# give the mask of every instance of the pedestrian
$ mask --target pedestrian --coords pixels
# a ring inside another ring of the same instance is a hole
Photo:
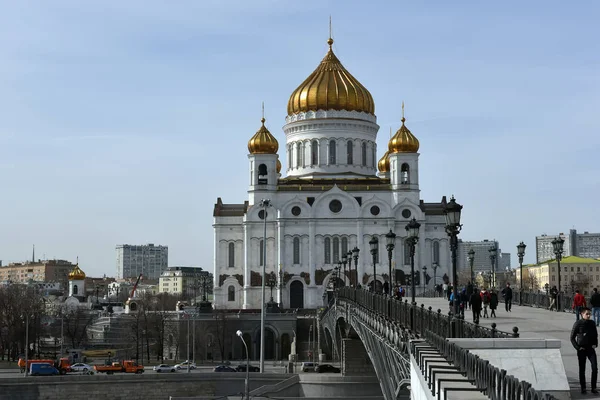
[[[474,290],[470,298],[470,303],[473,316],[473,322],[475,323],[479,323],[479,321],[482,305],[482,299],[478,291]]]
[[[470,299],[474,289],[472,284],[471,281],[469,281],[466,288],[466,292],[468,300],[468,305],[469,309],[471,308]]]
[[[592,310],[593,318],[596,324],[596,326],[599,326],[600,322],[600,292],[599,294],[597,288],[594,288],[593,291],[592,295],[590,299],[590,304],[592,308]]]
[[[555,309],[558,310],[557,300],[558,292],[556,285],[555,285],[551,288],[550,293],[550,303],[549,310],[553,311],[551,310]]]
[[[580,308],[581,320],[578,319],[574,324],[571,332],[570,339],[573,346],[577,351],[578,364],[579,368],[579,377],[582,395],[587,393],[586,388],[585,373],[586,359],[589,359],[591,364],[591,391],[594,395],[599,393],[596,388],[598,371],[597,366],[597,359],[595,350],[598,344],[598,335],[596,327],[591,319],[592,311],[588,308],[584,306]]]
[[[504,298],[505,302],[505,306],[506,312],[511,312],[512,303],[512,299],[513,295],[512,288],[510,287],[510,283],[507,283],[505,288],[502,290],[502,294]]]
[[[384,293],[386,296],[389,295],[389,285],[388,281],[385,281],[383,285],[383,289]]]
[[[448,286],[449,286],[448,284],[444,282],[444,284],[442,286],[443,295],[447,298],[449,299],[450,293],[449,295]]]
[[[491,311],[490,316],[496,318],[496,315],[495,310],[497,309],[498,303],[498,295],[494,289],[492,288],[490,293],[490,297],[489,306]]]
[[[575,291],[575,295],[573,299],[572,309],[573,309],[576,315],[576,320],[579,320],[580,316],[581,309],[584,307],[587,307],[586,301],[584,296],[582,295],[578,289]]]
[[[480,297],[481,296],[483,307],[484,315],[483,313],[483,318],[489,318],[488,315],[488,308],[490,300],[490,295],[485,288],[481,291]]]

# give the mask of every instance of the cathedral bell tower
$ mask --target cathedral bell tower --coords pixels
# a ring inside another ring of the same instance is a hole
[[[248,145],[249,155],[248,153],[250,175],[249,190],[249,198],[250,204],[255,204],[255,198],[263,198],[265,192],[275,191],[277,186],[277,182],[280,175],[281,165],[277,153],[279,146],[278,142],[265,126],[265,120],[264,116],[261,120],[262,125],[253,137],[249,140]]]
[[[402,104],[402,125],[390,140],[388,145],[389,157],[390,182],[394,191],[411,192],[416,192],[418,199],[419,186],[418,163],[419,154],[418,152],[420,144],[418,140],[405,125],[404,110],[404,104]]]

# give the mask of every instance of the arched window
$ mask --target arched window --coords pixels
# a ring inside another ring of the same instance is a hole
[[[408,164],[407,163],[403,163],[401,167],[401,182],[402,184],[406,184],[410,183],[409,176],[409,172],[410,168]]]
[[[264,164],[260,164],[258,168],[258,184],[260,185],[264,184],[268,184],[267,174],[267,166]]]
[[[434,240],[432,248],[433,250],[433,262],[439,264],[439,242]]]
[[[264,260],[264,240],[260,240],[259,245],[259,266],[263,266]]]
[[[319,160],[318,151],[319,150],[318,145],[319,147],[318,141],[314,140],[312,141],[311,150],[311,165],[313,165],[314,166],[319,164]]]
[[[362,145],[362,165],[365,166],[367,165],[367,146],[365,142],[363,142]]]
[[[267,166],[264,164],[260,164],[258,170],[258,174],[259,176],[263,176],[268,174],[267,171]]]
[[[297,167],[299,168],[303,166],[302,158],[302,143],[297,143],[296,154]]]
[[[235,301],[235,287],[233,286],[229,286],[228,289],[228,301],[233,302],[231,301]]]
[[[331,244],[330,237],[329,239],[328,237],[324,239],[324,263],[327,264],[331,264]]]
[[[343,237],[341,241],[342,251],[342,255],[347,254],[348,250],[348,239],[345,237]]]
[[[77,295],[78,293],[78,285],[73,285],[73,295]]]
[[[352,141],[348,141],[347,144],[347,163],[348,165],[352,165],[353,163],[353,143]]]
[[[335,237],[333,239],[333,262],[336,263],[340,260],[339,247],[339,238]]]
[[[293,240],[293,264],[300,264],[300,239],[297,237],[296,236]]]
[[[235,265],[235,246],[233,242],[232,242],[228,244],[228,267],[233,268]]]
[[[334,140],[330,140],[329,145],[329,164],[331,165],[335,165],[336,163],[336,141]]]

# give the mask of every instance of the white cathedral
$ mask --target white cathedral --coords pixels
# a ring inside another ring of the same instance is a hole
[[[396,234],[392,260],[392,285],[396,280],[403,284],[406,275],[410,274],[410,252],[405,240],[407,235],[406,226],[413,217],[421,224],[415,256],[416,281],[421,275],[420,286],[430,288],[450,275],[451,263],[449,240],[445,230],[445,197],[438,203],[425,203],[420,197],[418,166],[419,142],[402,121],[402,125],[389,142],[387,150],[378,161],[376,141],[378,130],[374,101],[369,91],[345,69],[332,50],[330,37],[328,52],[317,68],[290,96],[284,130],[286,138],[287,176],[282,177],[278,142],[265,126],[263,117],[262,125],[248,143],[249,175],[248,200],[240,204],[225,204],[219,197],[214,208],[214,302],[217,309],[260,309],[263,262],[267,275],[274,273],[276,283],[274,289],[266,288],[265,301],[269,299],[271,289],[276,302],[284,308],[315,308],[323,306],[325,294],[335,276],[334,269],[352,249],[359,249],[357,267],[353,259],[339,275],[341,285],[373,286],[374,271],[369,242],[376,235],[379,243],[378,252],[375,256],[377,288],[390,279],[386,235],[390,230]],[[270,207],[260,206],[263,199],[270,200]],[[432,277],[434,264],[437,268],[435,283]],[[263,245],[266,236],[266,253]]]

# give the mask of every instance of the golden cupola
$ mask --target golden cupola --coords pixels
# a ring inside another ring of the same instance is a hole
[[[265,126],[265,119],[264,117],[261,119],[262,125],[253,137],[249,140],[248,145],[248,149],[251,154],[276,154],[279,147],[278,142]]]
[[[71,280],[84,280],[86,276],[86,275],[80,268],[78,264],[76,264],[76,265],[72,271],[68,274],[68,279]]]
[[[401,120],[402,121],[402,125],[395,134],[390,140],[388,146],[389,153],[417,153],[420,145],[418,140],[410,131],[405,125],[405,120],[404,115]]]
[[[317,68],[291,95],[288,102],[287,111],[289,116],[303,112],[323,110],[341,110],[363,112],[374,115],[375,107],[373,99],[369,91],[355,78],[346,70],[332,50],[333,39],[329,38],[327,42],[329,46],[329,50]]]
[[[386,151],[382,158],[378,161],[378,168],[379,172],[384,173],[388,173],[390,170],[389,151]]]

